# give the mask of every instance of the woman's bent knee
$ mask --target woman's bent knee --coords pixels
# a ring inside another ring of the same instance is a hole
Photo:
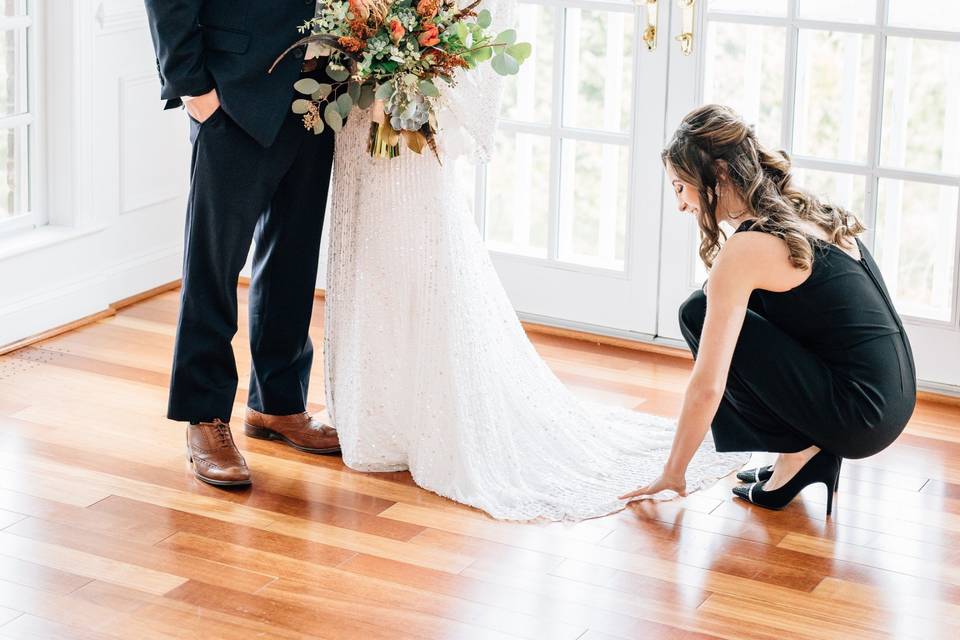
[[[706,296],[702,290],[697,289],[682,303],[679,309],[679,321],[681,325],[689,329],[699,329],[703,324],[705,318],[706,308]]]

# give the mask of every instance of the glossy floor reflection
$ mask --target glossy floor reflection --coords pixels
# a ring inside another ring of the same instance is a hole
[[[845,462],[833,518],[824,518],[824,487],[813,487],[782,512],[767,512],[731,498],[733,478],[679,501],[638,503],[620,514],[575,525],[502,523],[416,488],[405,473],[377,475],[349,472],[336,457],[312,456],[272,442],[245,439],[239,422],[247,392],[242,388],[234,409],[234,434],[255,475],[251,490],[223,491],[195,481],[184,460],[182,428],[163,419],[178,298],[173,290],[126,308],[116,315],[0,358],[0,638],[452,638],[606,639],[611,638],[950,638],[960,636],[960,406],[922,402],[905,434],[892,448],[871,459]],[[664,415],[677,415],[690,361],[544,335],[531,336],[548,363],[580,396]],[[311,410],[323,410],[322,366],[315,363]],[[235,342],[243,386],[250,364],[243,329]],[[322,340],[322,300],[317,301],[314,318],[315,340]]]

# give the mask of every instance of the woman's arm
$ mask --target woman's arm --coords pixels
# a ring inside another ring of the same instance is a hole
[[[796,278],[795,271],[789,264],[785,245],[779,240],[767,234],[745,232],[730,238],[718,256],[706,287],[707,302],[706,315],[697,357],[684,399],[670,455],[661,476],[652,483],[620,497],[629,499],[669,489],[685,495],[685,473],[688,465],[705,437],[722,398],[734,351],[743,324],[750,295],[757,288],[776,290],[783,288],[784,278]]]

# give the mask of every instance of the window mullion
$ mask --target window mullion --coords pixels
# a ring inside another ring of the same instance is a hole
[[[870,115],[867,163],[870,173],[866,178],[865,209],[862,215],[867,225],[867,246],[874,247],[875,241],[875,229],[878,212],[879,190],[879,175],[878,170],[880,162],[882,125],[882,117],[886,59],[886,45],[887,37],[884,31],[887,19],[889,0],[878,0],[876,8],[876,22],[881,31],[876,34],[874,44],[874,57]]]
[[[785,50],[785,62],[781,132],[781,148],[792,154],[793,150],[793,143],[794,125],[796,106],[795,102],[798,58],[798,26],[796,22],[798,0],[789,0],[788,7],[787,40]]]
[[[566,7],[557,6],[554,8],[557,27],[554,34],[554,68],[551,117],[550,146],[550,190],[548,206],[547,260],[555,261],[559,254],[560,199],[561,187],[561,161],[562,149],[561,130],[564,113],[564,72],[567,52],[565,47],[567,24]]]

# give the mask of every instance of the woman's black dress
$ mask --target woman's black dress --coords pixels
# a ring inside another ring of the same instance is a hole
[[[910,343],[875,262],[865,246],[857,240],[862,258],[859,262],[832,244],[812,237],[814,256],[811,275],[800,285],[784,293],[754,290],[734,353],[723,399],[711,426],[717,451],[764,451],[785,453],[800,451],[812,445],[845,458],[861,458],[880,452],[899,436],[913,412],[916,399],[916,374]],[[681,330],[696,358],[708,299],[699,289],[680,308]],[[736,232],[749,231],[753,221],[746,221]]]

